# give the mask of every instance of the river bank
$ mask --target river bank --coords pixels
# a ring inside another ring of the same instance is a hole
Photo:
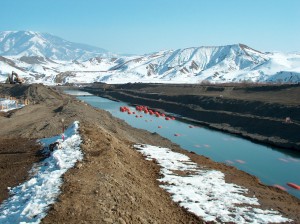
[[[130,103],[134,105],[146,105],[152,108],[158,108],[170,113],[175,113],[189,120],[211,128],[239,135],[250,140],[269,145],[299,151],[300,149],[300,141],[297,133],[300,131],[300,85],[254,86],[228,86],[178,85],[148,84],[131,84],[109,85],[100,83],[83,88],[83,90],[109,99],[118,100]]]
[[[218,170],[224,173],[226,182],[240,185],[249,189],[247,196],[257,196],[262,209],[273,209],[279,211],[283,216],[293,219],[295,223],[300,223],[300,200],[276,188],[263,185],[254,177],[233,167],[214,162],[208,158],[188,152],[158,135],[137,129],[131,127],[121,120],[113,117],[107,112],[96,109],[79,101],[73,97],[65,95],[43,85],[20,86],[0,85],[0,93],[11,95],[15,97],[25,97],[34,103],[23,108],[0,116],[0,136],[7,139],[20,138],[31,140],[60,134],[62,125],[61,120],[63,118],[66,126],[77,120],[80,122],[80,133],[83,139],[82,148],[85,155],[83,161],[65,174],[61,197],[50,210],[48,215],[42,222],[47,223],[77,223],[81,222],[96,223],[111,223],[116,222],[125,223],[203,223],[201,219],[183,209],[171,200],[170,195],[159,187],[157,180],[159,176],[159,167],[155,162],[147,161],[140,153],[133,149],[133,144],[142,143],[171,148],[174,152],[179,152],[188,156],[201,167]],[[25,152],[28,146],[24,145]],[[27,165],[33,162],[28,160]],[[15,158],[16,162],[20,158]],[[17,181],[22,181],[23,177]]]

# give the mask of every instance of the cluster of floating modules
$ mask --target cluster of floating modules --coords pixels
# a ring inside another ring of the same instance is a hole
[[[160,113],[160,112],[149,109],[147,106],[138,106],[140,105],[136,106],[135,110],[138,112],[144,112],[146,114],[153,115],[157,117],[164,117],[166,121],[167,120],[175,120],[175,117],[167,117],[164,113]],[[136,114],[136,112],[134,111],[132,112],[129,107],[123,106],[120,107],[120,112],[127,112],[129,114]],[[142,117],[142,115],[136,115],[137,119],[139,117]]]

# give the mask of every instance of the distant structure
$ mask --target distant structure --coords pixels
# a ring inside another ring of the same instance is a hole
[[[292,123],[291,118],[290,117],[286,117],[285,119],[285,123]]]

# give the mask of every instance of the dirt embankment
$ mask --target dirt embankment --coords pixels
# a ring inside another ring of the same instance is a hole
[[[300,150],[300,139],[298,134],[300,131],[300,85],[268,86],[252,86],[248,87],[236,86],[215,86],[189,85],[136,84],[112,85],[100,84],[96,84],[93,86],[84,88],[84,90],[100,96],[136,104],[146,105],[153,108],[158,108],[168,112],[178,114],[186,118],[210,127],[239,135],[252,140],[271,145],[296,150]],[[290,123],[284,122],[287,117],[291,119]]]
[[[256,196],[263,208],[277,210],[287,217],[293,219],[296,223],[300,223],[300,201],[287,193],[273,187],[264,186],[254,177],[232,167],[214,162],[205,157],[193,154],[183,150],[176,145],[156,134],[133,128],[122,121],[113,117],[107,112],[96,109],[81,102],[72,97],[62,94],[42,85],[22,86],[2,85],[0,89],[0,94],[6,93],[15,96],[28,98],[35,103],[0,117],[0,138],[10,140],[17,144],[6,148],[6,154],[0,154],[0,158],[6,158],[12,163],[22,161],[26,165],[25,170],[29,168],[32,162],[29,157],[34,158],[37,149],[28,145],[33,139],[52,136],[61,133],[61,121],[63,117],[67,126],[77,119],[80,123],[80,132],[83,139],[82,148],[85,156],[83,161],[64,175],[64,183],[62,187],[62,193],[57,202],[51,208],[48,215],[42,222],[47,223],[204,223],[199,218],[172,202],[170,195],[164,191],[158,186],[159,168],[154,162],[144,160],[143,156],[131,147],[135,143],[144,143],[171,148],[187,155],[202,167],[219,170],[225,174],[226,181],[244,186],[249,189],[249,196]],[[17,151],[26,153],[25,157],[7,157]],[[15,179],[11,170],[10,176],[6,174],[8,178]],[[9,167],[3,167],[1,171],[9,171]],[[4,178],[4,172],[0,172],[0,180]],[[24,176],[18,179],[15,183],[23,181]],[[21,138],[25,141],[15,141],[16,138]],[[28,144],[23,143],[27,140]]]
[[[31,141],[27,139],[19,138],[15,138],[15,136],[12,138],[4,138],[0,137],[0,182],[0,203],[6,198],[8,197],[8,191],[7,187],[14,186],[18,185],[20,182],[25,180],[28,174],[28,170],[31,169],[33,163],[38,161],[43,158],[38,156],[36,152],[41,148],[34,140]]]
[[[7,188],[22,182],[29,176],[25,174],[36,160],[36,154],[40,148],[32,147],[28,144],[31,140],[60,134],[62,127],[61,119],[64,118],[66,127],[77,119],[80,123],[80,131],[83,139],[82,148],[85,155],[84,160],[64,176],[63,192],[58,201],[50,210],[48,215],[42,222],[47,223],[170,223],[202,223],[201,219],[183,209],[171,200],[170,196],[158,186],[159,167],[155,163],[144,160],[143,156],[131,147],[133,143],[142,142],[157,145],[171,146],[171,143],[156,135],[132,128],[122,121],[114,118],[107,112],[95,109],[69,96],[64,95],[42,85],[18,86],[2,85],[0,89],[0,94],[10,95],[16,97],[25,97],[33,103],[23,108],[7,113],[2,113],[0,120],[0,137],[8,142],[14,142],[15,144],[0,145],[6,152],[0,155],[1,161],[5,161],[9,164],[22,163],[23,174],[17,177],[14,170],[19,167],[2,166],[0,176],[1,182],[1,199],[7,198]],[[22,152],[22,156],[11,156],[15,151]],[[16,141],[16,138],[21,138],[25,141]],[[6,182],[2,182],[5,178]]]

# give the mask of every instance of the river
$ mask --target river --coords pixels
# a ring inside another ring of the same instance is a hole
[[[114,116],[123,120],[133,127],[146,130],[150,132],[155,132],[175,143],[181,146],[182,148],[210,158],[215,161],[225,163],[236,167],[259,178],[261,182],[267,185],[279,185],[286,189],[286,191],[300,199],[300,190],[296,190],[286,184],[290,182],[300,185],[300,153],[294,153],[291,151],[258,144],[237,136],[209,129],[205,127],[195,125],[185,122],[174,120],[166,120],[161,117],[157,117],[141,112],[137,112],[134,107],[130,107],[127,103],[113,101],[103,98],[91,95],[78,96],[79,99],[95,107],[108,111]],[[120,106],[127,106],[137,114],[130,114],[119,111]],[[76,91],[65,91],[69,94],[74,95],[79,95],[83,93]]]

